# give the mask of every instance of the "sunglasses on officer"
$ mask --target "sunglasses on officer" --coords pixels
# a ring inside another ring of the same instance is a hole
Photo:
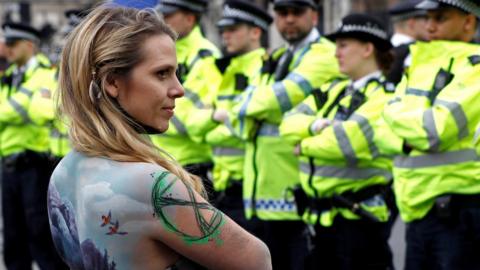
[[[307,11],[308,7],[302,7],[297,6],[293,7],[278,7],[274,9],[277,15],[283,17],[285,17],[291,14],[292,15],[298,17],[298,16],[302,16]]]

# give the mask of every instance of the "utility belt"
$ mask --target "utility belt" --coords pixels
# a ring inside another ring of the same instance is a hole
[[[43,166],[48,164],[48,153],[35,152],[30,150],[26,150],[26,151],[9,155],[10,156],[2,157],[2,169],[9,171],[16,170],[20,170],[28,167],[37,166]]]
[[[375,222],[379,222],[379,219],[374,215],[361,207],[360,202],[361,202],[380,194],[384,196],[387,194],[389,187],[384,185],[377,185],[368,187],[356,192],[345,192],[341,194],[335,194],[331,197],[327,198],[313,198],[308,196],[299,184],[292,190],[297,207],[297,211],[300,216],[302,216],[307,208],[315,211],[319,213],[330,210],[335,207],[338,208],[344,208],[349,210],[355,214],[367,220]]]
[[[434,208],[435,213],[438,218],[443,220],[448,221],[456,220],[461,209],[466,209],[473,208],[480,209],[480,194],[446,194],[436,198]]]

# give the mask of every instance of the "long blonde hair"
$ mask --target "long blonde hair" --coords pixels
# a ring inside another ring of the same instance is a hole
[[[69,136],[74,149],[89,156],[105,156],[113,160],[128,162],[145,162],[158,164],[177,176],[187,184],[205,196],[204,190],[199,178],[189,174],[172,158],[162,150],[153,145],[148,136],[140,134],[135,128],[135,123],[121,111],[115,100],[106,93],[104,86],[111,77],[118,74],[127,76],[134,67],[143,60],[142,45],[147,38],[156,35],[166,35],[176,41],[176,35],[172,29],[168,27],[155,11],[102,5],[96,8],[74,29],[68,37],[62,53],[59,77],[59,89],[58,94],[59,112],[67,117],[69,126]],[[89,88],[92,81],[97,85],[100,92],[98,99],[92,100]]]

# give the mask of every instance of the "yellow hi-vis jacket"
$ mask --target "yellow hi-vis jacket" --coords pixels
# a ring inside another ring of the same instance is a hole
[[[189,138],[189,128],[186,123],[189,116],[190,110],[204,100],[211,100],[212,93],[205,91],[200,92],[199,88],[205,90],[202,86],[205,81],[210,81],[210,76],[209,72],[214,65],[214,57],[219,55],[218,49],[208,40],[202,36],[198,25],[191,32],[191,33],[183,38],[178,40],[176,44],[177,57],[179,65],[180,80],[185,88],[185,97],[176,100],[175,114],[170,121],[169,129],[165,133],[151,136],[153,143],[170,154],[182,165],[209,162],[211,161],[211,147],[205,143],[197,142]]]
[[[380,156],[377,145],[373,142],[373,136],[377,132],[374,123],[380,118],[385,104],[393,95],[394,85],[387,83],[383,77],[375,76],[370,78],[358,89],[347,91],[351,80],[345,79],[336,80],[322,87],[320,91],[311,95],[284,118],[280,128],[281,135],[291,144],[300,144],[300,179],[303,189],[308,197],[318,199],[331,199],[333,195],[341,195],[346,192],[354,193],[369,187],[378,187],[387,185],[392,179],[392,162],[390,158]],[[323,226],[331,226],[338,212],[346,219],[360,218],[349,210],[339,207],[325,207],[329,209],[313,209],[308,206],[303,215],[304,221],[311,224],[319,223]],[[360,206],[374,215],[381,221],[387,221],[389,212],[383,196],[379,193],[359,202]],[[312,134],[311,125],[319,118],[332,120],[331,124],[318,134]]]
[[[244,173],[243,193],[245,209],[247,219],[256,216],[263,220],[299,220],[295,204],[292,197],[287,197],[287,188],[299,183],[298,160],[293,154],[293,146],[288,144],[280,137],[278,127],[282,119],[283,114],[305,99],[311,91],[339,75],[337,62],[334,56],[336,46],[322,36],[317,39],[296,50],[288,69],[288,73],[284,79],[275,81],[271,67],[273,63],[277,63],[282,54],[286,52],[286,48],[282,48],[273,52],[270,58],[264,63],[259,85],[252,87],[242,94],[241,101],[234,106],[230,119],[237,133],[243,138],[247,140]]]
[[[36,102],[38,97],[49,97],[53,91],[55,71],[51,66],[47,58],[40,54],[38,54],[27,62],[22,81],[18,88],[12,85],[13,72],[16,68],[15,64],[11,65],[0,80],[0,155],[3,157],[28,150],[39,152],[47,152],[49,147],[49,125],[46,124],[52,120],[52,115],[53,107],[51,101],[47,102]]]
[[[235,104],[235,100],[248,86],[257,84],[259,77],[263,59],[266,54],[265,49],[261,48],[249,52],[231,57],[220,58],[215,61],[216,67],[208,72],[217,74],[217,79],[206,83],[206,87],[216,87],[216,96],[213,102],[213,107],[206,107],[192,110],[190,116],[187,120],[191,137],[212,146],[214,166],[212,172],[214,187],[216,191],[223,191],[232,184],[231,181],[239,181],[243,179],[243,173],[245,150],[245,142],[237,136],[231,125],[217,122],[212,119],[212,115],[216,109],[221,109],[230,110]]]
[[[378,138],[383,149],[387,153],[397,154],[394,161],[394,188],[401,217],[407,222],[423,218],[433,206],[436,198],[443,194],[480,194],[480,168],[479,157],[472,144],[476,127],[480,119],[480,107],[477,103],[480,99],[480,79],[480,46],[468,43],[447,41],[434,41],[428,43],[418,42],[410,47],[412,63],[398,87],[395,98],[389,102],[384,111],[384,119],[388,126]]]

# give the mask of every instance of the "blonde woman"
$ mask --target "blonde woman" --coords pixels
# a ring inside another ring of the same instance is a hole
[[[53,172],[49,188],[48,208],[52,234],[57,250],[71,269],[197,269],[201,266],[211,269],[271,269],[269,251],[263,243],[245,231],[206,201],[200,179],[190,175],[166,154],[153,146],[145,133],[164,132],[168,127],[169,119],[174,115],[175,99],[182,97],[184,92],[175,75],[177,64],[175,50],[175,34],[153,11],[139,10],[102,5],[90,13],[69,37],[62,55],[59,83],[60,110],[69,120],[71,141],[74,150],[65,157]]]

